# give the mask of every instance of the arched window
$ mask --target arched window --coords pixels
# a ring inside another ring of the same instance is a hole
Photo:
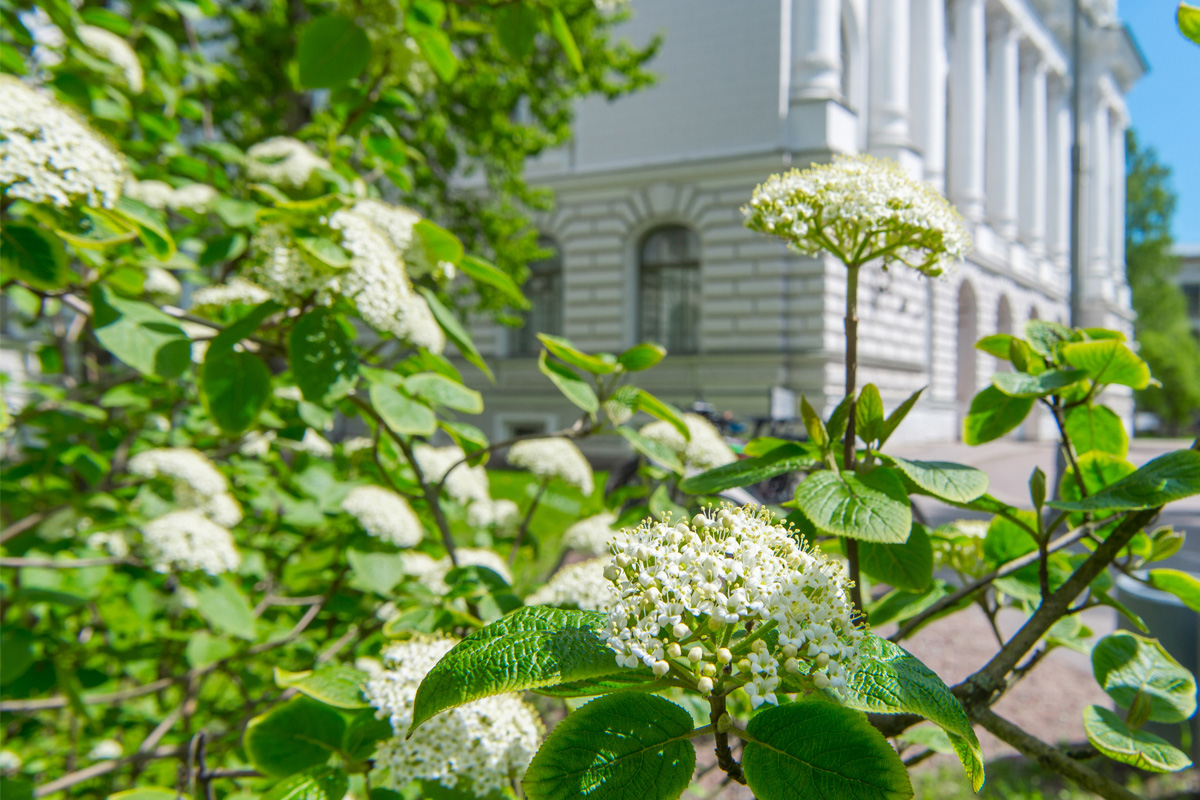
[[[518,357],[536,356],[540,352],[541,344],[537,338],[538,333],[562,335],[562,259],[557,243],[552,239],[542,236],[538,241],[539,248],[553,251],[551,256],[529,264],[530,274],[522,289],[531,306],[526,313],[523,327],[510,330],[510,355]]]
[[[655,341],[663,345],[673,354],[694,353],[698,350],[698,336],[700,285],[700,245],[698,236],[686,226],[672,225],[654,229],[643,238],[637,251],[639,275],[638,341]]]

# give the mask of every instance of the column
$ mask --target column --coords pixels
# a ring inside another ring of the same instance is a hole
[[[951,197],[965,218],[976,221],[983,218],[985,183],[986,59],[986,25],[985,0],[954,0],[953,15],[954,37],[951,50],[952,69],[950,79],[951,124],[950,158],[947,168],[950,180]]]
[[[910,13],[909,0],[870,0],[869,23],[872,59],[870,78],[869,146],[872,150],[900,161],[911,160],[911,143],[909,125]]]
[[[1008,17],[998,16],[990,21],[988,33],[987,128],[986,140],[987,156],[986,167],[987,215],[991,224],[1000,236],[1010,239],[1016,238],[1017,229],[1019,134],[1019,33]]]
[[[1087,235],[1088,249],[1087,270],[1087,296],[1109,299],[1111,294],[1109,283],[1110,270],[1108,247],[1111,199],[1110,170],[1110,133],[1109,110],[1102,97],[1096,96],[1093,100],[1088,143],[1090,148],[1087,156],[1088,184]]]
[[[1047,156],[1047,221],[1046,230],[1047,254],[1060,269],[1066,269],[1070,240],[1071,143],[1073,134],[1071,117],[1069,80],[1064,76],[1055,76],[1049,87],[1049,140]]]
[[[1125,178],[1126,164],[1125,133],[1126,125],[1122,114],[1115,111],[1111,116],[1109,150],[1110,148],[1110,206],[1108,227],[1110,234],[1109,249],[1114,279],[1119,283],[1124,283],[1125,263]]]
[[[945,0],[912,0],[912,69],[910,99],[911,116],[910,128],[913,141],[923,157],[925,179],[941,191],[945,191],[946,153],[947,73],[948,67],[945,7]]]
[[[1035,258],[1045,253],[1045,233],[1047,174],[1047,85],[1046,66],[1040,54],[1031,50],[1025,54],[1021,64],[1020,119],[1021,130],[1020,143],[1020,202],[1019,215],[1021,239]]]
[[[841,42],[840,0],[796,0],[792,15],[793,59],[792,63],[791,96],[793,100],[822,99],[838,99],[842,96],[841,77]]]

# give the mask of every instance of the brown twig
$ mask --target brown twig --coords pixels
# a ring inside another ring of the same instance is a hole
[[[533,516],[540,500],[549,484],[550,478],[548,477],[542,480],[519,527],[507,559],[509,566],[513,565],[520,548],[526,535]]]
[[[129,557],[105,557],[86,559],[48,559],[13,557],[0,557],[0,567],[20,568],[24,567],[50,569],[69,569],[121,565],[143,566],[142,562],[137,559]]]
[[[713,695],[709,697],[710,709],[710,722],[714,729],[715,749],[718,766],[733,780],[744,785],[746,781],[741,764],[734,757],[730,748],[728,732],[721,729],[721,718],[727,714],[727,704],[726,695]]]

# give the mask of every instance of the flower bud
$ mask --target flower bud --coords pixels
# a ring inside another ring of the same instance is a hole
[[[830,687],[830,679],[823,673],[816,673],[813,677],[813,682],[816,687],[820,689],[825,689]]]
[[[716,652],[716,657],[718,662],[722,664],[729,664],[732,660],[732,652],[727,648],[721,647]]]
[[[743,658],[738,661],[737,666],[739,671],[744,672],[749,672],[752,667],[751,661],[747,658]]]
[[[716,666],[710,662],[706,662],[701,669],[701,674],[711,678],[716,676]]]
[[[783,647],[783,653],[786,658],[793,658],[797,655],[798,651],[797,647],[792,644],[788,644]]]
[[[610,581],[616,581],[622,574],[621,570],[614,564],[611,564],[605,568],[603,573],[605,578]]]
[[[816,658],[816,663],[819,668],[824,668],[828,665],[830,660],[830,656],[826,652],[821,652]]]
[[[660,660],[655,662],[652,667],[652,670],[656,677],[663,677],[671,670],[668,662]]]
[[[694,664],[699,662],[703,659],[704,653],[703,649],[698,646],[693,646],[688,653],[688,660]]]
[[[790,673],[797,673],[799,668],[799,664],[797,659],[793,657],[794,658],[788,658],[785,662],[785,670]]]
[[[682,653],[681,647],[678,643],[672,642],[667,646],[666,651],[671,658],[679,658]]]
[[[709,677],[701,677],[697,683],[697,687],[698,691],[705,695],[711,694],[713,687],[713,680]]]
[[[685,623],[681,622],[674,625],[672,631],[675,637],[681,640],[687,638],[691,633],[690,628]]]

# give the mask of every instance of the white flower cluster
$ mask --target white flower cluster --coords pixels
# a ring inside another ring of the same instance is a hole
[[[96,743],[91,749],[88,754],[89,760],[109,760],[121,758],[124,752],[123,745],[114,739],[105,739]]]
[[[21,24],[25,27],[34,43],[31,53],[34,63],[41,67],[52,67],[63,61],[62,50],[66,44],[66,36],[46,12],[43,8],[36,6],[30,10],[19,12],[17,16]]]
[[[464,783],[471,793],[481,797],[509,789],[521,778],[538,747],[545,730],[535,709],[515,695],[499,695],[478,700],[441,713],[421,725],[410,739],[406,739],[412,720],[412,709],[417,687],[434,665],[455,645],[455,640],[444,638],[417,638],[393,644],[383,652],[384,671],[374,673],[366,682],[365,697],[392,726],[395,736],[381,743],[374,756],[374,784],[399,790],[414,780],[434,781],[450,789]]]
[[[168,270],[158,267],[148,267],[143,282],[143,291],[162,302],[174,300],[182,293],[182,286],[176,277]]]
[[[742,208],[749,228],[779,236],[806,254],[815,255],[826,250],[845,262],[882,257],[885,265],[899,261],[931,277],[941,274],[947,266],[966,256],[971,243],[957,212],[933,186],[916,180],[895,162],[864,155],[835,158],[834,162],[772,176],[755,190],[748,206]]]
[[[605,570],[611,561],[610,557],[600,557],[565,566],[554,574],[548,583],[526,598],[526,605],[544,605],[558,607],[574,607],[583,610],[609,611],[617,599],[614,584],[605,577]]]
[[[360,201],[351,209],[343,209],[332,214],[329,225],[342,233],[342,245],[351,253],[351,262],[341,279],[341,292],[353,301],[364,320],[377,330],[386,331],[435,352],[445,350],[445,335],[433,316],[425,299],[412,290],[403,256],[386,231],[357,209],[365,203],[374,210],[383,205],[374,201]]]
[[[557,437],[523,440],[515,443],[508,450],[507,459],[513,465],[527,470],[543,480],[558,477],[566,483],[577,488],[585,495],[591,495],[594,489],[594,478],[590,464],[576,445],[568,439]]]
[[[476,501],[467,508],[467,516],[468,524],[475,528],[493,526],[500,531],[515,531],[521,519],[521,513],[518,505],[513,501],[506,499],[485,501]]]
[[[304,187],[315,172],[320,169],[331,169],[330,163],[315,153],[304,143],[293,138],[280,136],[259,142],[247,149],[245,159],[248,180],[295,188]]]
[[[239,446],[238,452],[243,456],[250,458],[263,458],[270,452],[271,445],[278,437],[274,429],[265,431],[251,431],[246,434]]]
[[[76,26],[76,32],[81,42],[93,52],[112,63],[122,72],[126,86],[134,94],[142,93],[144,86],[144,73],[135,51],[123,38],[103,28],[89,25]]]
[[[279,440],[282,442],[286,442],[287,446],[298,452],[303,452],[318,458],[330,458],[334,452],[333,445],[315,430],[307,427],[301,440]]]
[[[87,538],[87,544],[91,549],[107,552],[112,556],[118,558],[124,558],[129,555],[130,550],[128,541],[122,533],[115,531],[102,531],[93,533]]]
[[[608,511],[580,520],[568,527],[563,536],[563,546],[569,549],[595,555],[605,554],[609,552],[609,546],[616,533],[613,526],[618,518],[615,514]]]
[[[229,531],[195,510],[179,510],[168,513],[145,524],[141,529],[149,563],[158,572],[202,570],[213,575],[236,570],[242,561]]]
[[[445,579],[454,566],[448,556],[436,560],[424,553],[403,553],[402,562],[404,574],[417,579],[430,591],[439,595],[445,594],[450,588]],[[485,567],[495,572],[511,585],[513,578],[510,568],[504,558],[489,549],[460,547],[455,550],[459,567],[472,566]]]
[[[130,459],[128,467],[133,474],[148,478],[165,477],[174,480],[174,494],[177,505],[185,509],[195,509],[222,527],[230,527],[239,523],[242,518],[242,509],[230,493],[226,479],[207,457],[192,448],[156,448],[139,453]]]
[[[353,488],[343,501],[342,508],[356,518],[365,531],[372,536],[401,547],[411,547],[419,543],[423,537],[424,531],[419,518],[405,499],[392,491],[375,485],[366,485]]]
[[[13,751],[3,748],[0,752],[0,774],[6,775],[15,773],[20,770],[23,764],[23,760],[20,755]]]
[[[491,504],[490,489],[486,470],[481,464],[473,467],[461,462],[466,457],[461,448],[456,445],[436,447],[418,443],[414,448],[414,458],[427,481],[440,481],[445,477],[444,489],[453,500],[464,505],[471,503]]]
[[[160,180],[149,180],[141,181],[130,178],[124,185],[123,194],[155,209],[187,210],[206,214],[218,197],[217,190],[205,184],[193,183],[178,189]]]
[[[0,76],[0,184],[9,198],[26,200],[37,203],[49,202],[66,208],[79,201],[90,206],[110,207],[116,203],[126,178],[126,165],[123,157],[100,135],[75,114],[59,104],[49,95],[34,89],[9,76]]]
[[[364,217],[386,234],[403,259],[408,276],[415,277],[432,274],[439,280],[452,280],[456,273],[455,267],[448,262],[432,263],[423,241],[416,231],[416,225],[423,219],[418,213],[402,206],[395,206],[373,199],[361,199],[354,204],[351,211]]]
[[[214,309],[236,304],[258,305],[271,299],[271,293],[264,289],[240,277],[234,277],[228,283],[204,287],[195,291],[192,295],[192,307]]]
[[[640,432],[644,436],[663,445],[676,453],[689,472],[706,470],[734,462],[735,455],[716,427],[703,416],[687,412],[682,416],[690,437],[687,441],[674,426],[664,421],[655,421],[643,427]]]
[[[648,521],[615,537],[606,574],[619,590],[619,599],[610,610],[608,641],[622,667],[648,666],[660,677],[674,671],[690,673],[702,694],[710,694],[717,683],[743,687],[755,708],[764,702],[775,703],[780,672],[799,673],[801,660],[807,661],[809,678],[817,688],[841,689],[856,668],[862,631],[857,625],[849,595],[850,583],[841,565],[811,548],[790,529],[777,523],[766,509],[726,506],[695,515],[690,524]],[[732,634],[745,631],[750,624],[757,630],[773,624],[779,638],[776,645],[752,633],[740,640]]]

